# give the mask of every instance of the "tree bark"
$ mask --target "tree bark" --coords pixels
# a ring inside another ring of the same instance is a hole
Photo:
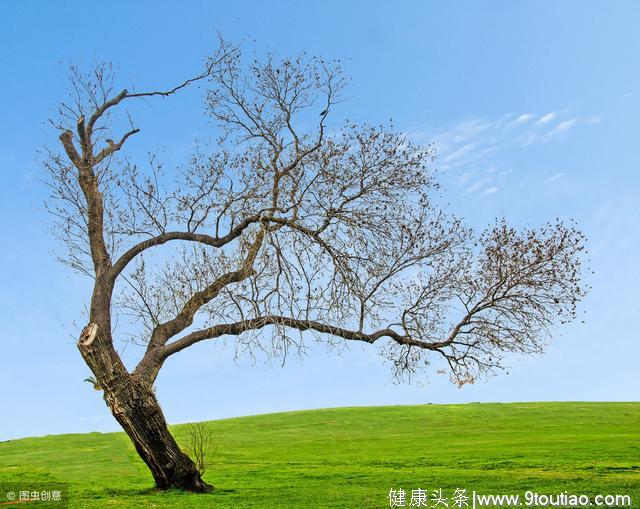
[[[78,348],[104,392],[105,399],[113,414],[133,443],[138,453],[150,470],[158,489],[177,488],[200,493],[211,491],[213,487],[203,481],[193,461],[182,451],[169,431],[162,411],[151,387],[137,376],[128,372],[114,348],[111,341],[105,338],[97,325],[91,322],[83,331],[78,342]]]

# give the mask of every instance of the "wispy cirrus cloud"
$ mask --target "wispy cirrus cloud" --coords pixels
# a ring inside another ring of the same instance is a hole
[[[536,116],[530,113],[525,113],[527,114],[523,114],[516,118],[516,119],[513,124],[523,124],[528,122]]]
[[[553,112],[550,112],[543,116],[537,120],[536,124],[541,125],[547,124],[548,123],[552,121],[557,117],[557,113]]]
[[[548,139],[559,136],[563,135],[574,127],[577,123],[577,119],[574,118],[566,120],[560,122],[550,131],[546,135]]]
[[[602,120],[602,115],[594,115],[587,117],[572,116],[567,110],[535,114],[531,112],[519,114],[510,113],[495,119],[472,118],[464,120],[439,131],[410,133],[412,138],[420,142],[428,141],[434,143],[438,155],[437,166],[451,177],[455,185],[462,188],[465,194],[477,194],[481,196],[489,196],[497,194],[513,170],[502,165],[505,159],[497,154],[561,141],[580,125],[591,126],[599,124]],[[549,177],[549,171],[540,178],[552,183],[560,177],[562,173],[556,173]]]

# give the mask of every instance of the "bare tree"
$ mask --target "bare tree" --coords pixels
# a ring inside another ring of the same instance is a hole
[[[239,350],[285,356],[310,335],[325,341],[379,344],[400,379],[441,358],[455,383],[464,384],[501,367],[505,352],[540,353],[555,324],[574,319],[577,301],[585,294],[580,282],[581,232],[561,222],[518,232],[500,220],[483,232],[475,233],[434,203],[433,148],[416,145],[389,126],[347,124],[329,127],[329,117],[341,100],[346,81],[338,62],[303,56],[282,60],[272,54],[246,62],[237,48],[222,43],[202,74],[165,91],[133,92],[114,89],[111,68],[104,64],[87,76],[72,68],[71,100],[62,104],[53,122],[62,145],[62,154],[52,150],[46,164],[52,193],[48,206],[57,219],[55,231],[68,249],[61,260],[94,280],[88,323],[77,345],[112,411],[152,473],[158,488],[176,487],[200,493],[211,489],[171,436],[152,386],[165,360],[199,341],[233,337]],[[110,115],[132,100],[172,96],[198,79],[209,84],[205,111],[225,132],[213,149],[198,149],[186,166],[167,176],[155,155],[143,166],[124,157],[123,146],[140,130],[132,124],[110,140],[108,133],[122,128]],[[115,348],[112,318],[117,312],[132,319],[134,340],[144,344],[144,353],[134,370],[127,371]]]
[[[210,464],[211,456],[215,451],[216,447],[214,435],[204,422],[188,423],[187,426],[186,448],[193,460],[200,475],[203,476]]]

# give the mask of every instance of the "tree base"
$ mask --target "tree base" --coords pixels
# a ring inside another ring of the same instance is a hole
[[[178,481],[160,485],[156,482],[156,489],[165,491],[171,489],[176,489],[192,493],[210,493],[214,491],[215,487],[205,482],[201,479],[200,474],[189,478]]]

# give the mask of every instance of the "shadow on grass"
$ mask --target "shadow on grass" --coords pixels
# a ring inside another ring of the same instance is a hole
[[[238,489],[215,488],[211,493],[199,494],[193,493],[178,489],[173,488],[164,490],[153,487],[137,488],[130,488],[106,487],[99,491],[91,491],[86,494],[95,495],[91,498],[118,497],[126,498],[127,497],[142,496],[146,497],[150,496],[163,497],[202,497],[204,498],[216,496],[221,496],[238,493]]]

